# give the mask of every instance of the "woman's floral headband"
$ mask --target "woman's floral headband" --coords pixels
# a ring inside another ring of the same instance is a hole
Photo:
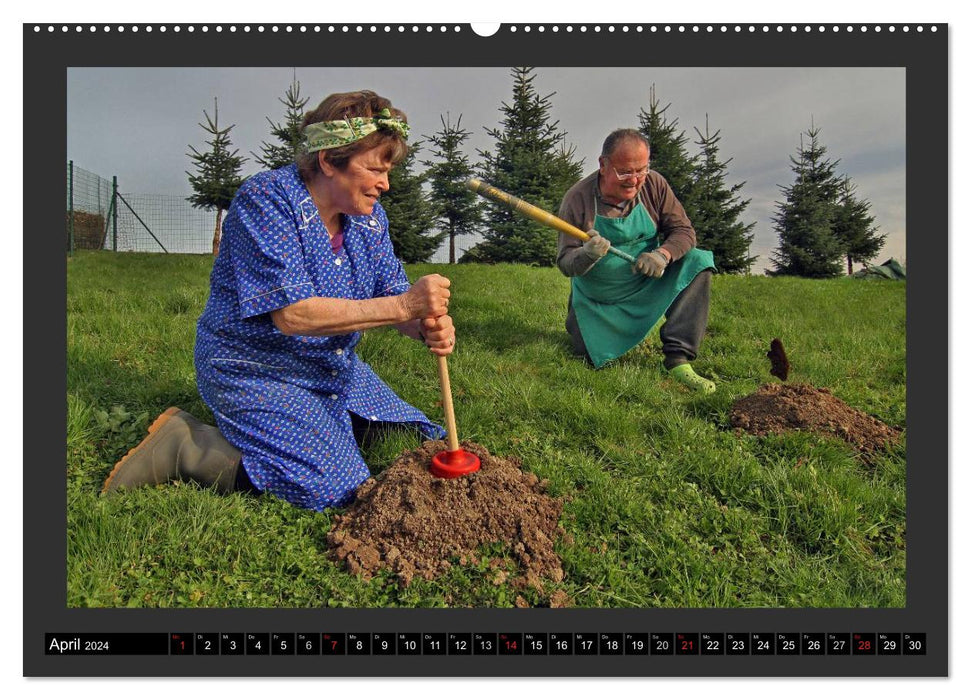
[[[384,108],[373,117],[351,117],[339,120],[318,122],[307,125],[304,130],[305,148],[308,153],[340,147],[357,141],[380,129],[392,130],[407,139],[410,128],[407,123],[392,116],[389,108]]]

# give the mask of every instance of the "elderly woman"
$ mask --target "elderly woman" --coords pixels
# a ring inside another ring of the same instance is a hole
[[[452,352],[456,335],[448,311],[449,279],[431,274],[410,285],[388,236],[388,219],[377,199],[389,188],[388,173],[406,154],[407,117],[374,91],[332,94],[304,118],[305,150],[294,165],[252,176],[240,187],[226,218],[222,243],[211,276],[211,297],[198,323],[195,362],[199,392],[216,417],[218,430],[173,407],[154,422],[147,438],[118,463],[105,483],[105,491],[180,478],[215,486],[219,491],[252,490],[272,493],[300,507],[317,510],[348,503],[369,473],[355,440],[380,423],[414,426],[427,438],[442,438],[445,431],[397,396],[354,351],[363,330],[390,325],[442,356]]]

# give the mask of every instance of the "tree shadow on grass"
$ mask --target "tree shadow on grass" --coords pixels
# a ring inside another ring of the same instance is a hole
[[[543,346],[558,349],[568,356],[573,356],[568,336],[565,330],[555,330],[539,323],[530,323],[508,318],[497,317],[484,322],[480,321],[469,328],[466,332],[479,345],[489,350],[499,353],[529,346]]]

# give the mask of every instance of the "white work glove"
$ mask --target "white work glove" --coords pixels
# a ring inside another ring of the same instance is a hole
[[[669,262],[667,257],[658,250],[641,253],[632,267],[632,272],[638,272],[649,277],[660,278],[663,274]]]
[[[583,244],[582,248],[589,258],[593,260],[597,260],[606,255],[610,247],[610,242],[604,238],[595,230],[593,229],[587,232],[589,239]]]

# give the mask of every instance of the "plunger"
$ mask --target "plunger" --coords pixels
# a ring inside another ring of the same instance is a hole
[[[446,423],[447,436],[449,449],[441,452],[432,457],[430,470],[433,475],[440,478],[455,478],[472,473],[480,469],[480,459],[475,455],[460,448],[458,439],[447,364],[447,357],[443,355],[438,355],[438,368],[441,387],[441,393]]]

